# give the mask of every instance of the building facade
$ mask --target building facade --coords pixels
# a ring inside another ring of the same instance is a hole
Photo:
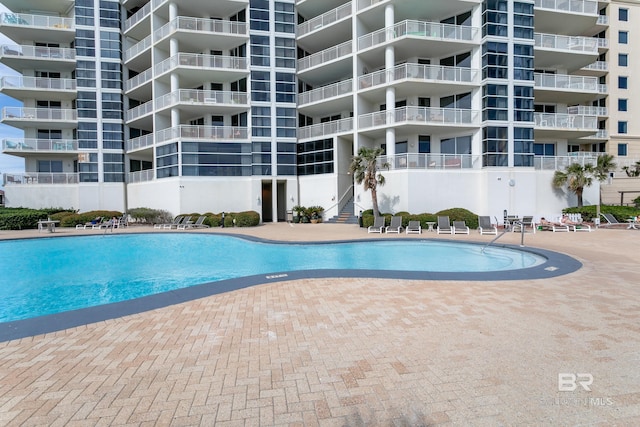
[[[553,173],[573,162],[594,162],[600,152],[616,155],[621,166],[640,158],[640,130],[630,115],[639,110],[636,85],[630,73],[640,56],[633,32],[640,20],[639,1],[597,0],[352,0],[178,0],[55,0],[50,2],[9,0],[3,3],[12,11],[0,17],[0,31],[16,43],[0,47],[0,61],[22,75],[1,78],[0,91],[24,102],[24,107],[2,109],[1,122],[24,130],[24,139],[3,140],[3,153],[24,157],[26,173],[4,175],[7,206],[72,207],[81,210],[147,207],[182,212],[260,211],[264,222],[283,220],[294,205],[321,205],[331,217],[347,204],[355,212],[370,208],[370,194],[354,183],[348,170],[351,160],[361,146],[384,148],[386,186],[379,188],[378,201],[383,212],[431,212],[459,206],[481,214],[501,217],[503,213],[550,216],[575,203],[574,195],[551,188]],[[598,203],[600,189],[598,183],[584,191],[586,204]]]

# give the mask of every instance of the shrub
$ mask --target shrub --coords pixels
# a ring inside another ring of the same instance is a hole
[[[601,205],[600,212],[603,213],[611,213],[621,222],[625,222],[628,218],[640,215],[640,209],[633,206],[603,205]],[[590,221],[596,217],[596,213],[597,205],[588,206],[567,208],[563,210],[563,213],[579,213],[585,221]]]
[[[478,227],[478,223],[477,214],[463,208],[451,208],[436,213],[436,217],[439,216],[449,216],[450,222],[457,221],[465,221],[466,225],[471,229],[475,229]]]
[[[141,207],[142,208],[134,208],[129,210],[128,214],[132,221],[135,222],[153,224],[163,224],[172,222],[173,219],[171,215],[168,211]]]
[[[64,227],[74,227],[80,224],[85,224],[93,220],[98,217],[110,218],[114,217],[118,217],[122,216],[122,212],[116,211],[97,210],[95,211],[90,211],[79,214],[78,213],[65,216],[61,221],[60,225]]]
[[[9,230],[32,229],[37,228],[38,221],[42,219],[46,219],[50,217],[57,220],[61,217],[74,213],[72,211],[59,208],[33,209],[24,208],[0,208],[0,229],[5,230]]]
[[[260,221],[260,216],[257,212],[253,211],[246,211],[242,212],[231,214],[235,219],[236,221],[235,225],[238,227],[250,227],[259,225]],[[226,225],[226,217],[225,219],[225,227]]]

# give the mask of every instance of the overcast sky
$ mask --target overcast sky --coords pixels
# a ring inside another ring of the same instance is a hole
[[[24,171],[24,158],[2,154],[0,152],[0,174],[5,173],[20,173]],[[2,124],[0,124],[0,140],[7,138],[19,138],[23,137],[23,133],[20,129]],[[14,99],[3,94],[0,94],[0,109],[6,106],[22,106],[21,102]],[[1,64],[0,65],[0,77],[17,74],[15,71]],[[14,42],[2,35],[0,35],[0,45],[14,44]],[[9,10],[0,2],[0,13]],[[2,185],[2,179],[0,179],[0,185]]]

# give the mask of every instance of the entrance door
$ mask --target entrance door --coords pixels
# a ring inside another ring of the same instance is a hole
[[[286,195],[287,195],[286,188],[286,181],[277,181],[277,218],[278,222],[283,222],[287,220],[286,213],[287,204]]]
[[[272,195],[272,181],[262,181],[262,195],[261,199],[262,207],[262,222],[273,222]]]

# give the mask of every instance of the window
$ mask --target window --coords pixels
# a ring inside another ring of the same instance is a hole
[[[270,101],[270,92],[271,88],[270,83],[270,73],[267,71],[252,71],[251,76],[251,90],[252,92],[251,97],[253,101],[263,101],[267,102]]]
[[[311,175],[333,173],[334,169],[333,154],[333,139],[327,139],[298,143],[297,164],[298,175]]]
[[[621,89],[627,89],[628,87],[628,77],[624,76],[619,76],[618,79],[618,88]]]
[[[628,55],[626,54],[619,54],[618,57],[618,65],[622,67],[624,67],[628,66]]]
[[[626,134],[628,129],[627,125],[627,121],[618,121],[618,133],[621,134]]]
[[[419,135],[418,138],[418,152],[421,153],[430,153],[431,151],[431,147],[430,136],[428,135]]]
[[[101,56],[104,58],[108,58],[119,59],[121,56],[121,48],[120,35],[118,32],[104,31],[100,31],[100,36]]]
[[[459,137],[443,139],[441,141],[441,148],[440,152],[443,154],[471,154],[471,136],[466,136],[464,137]]]
[[[628,21],[628,9],[624,8],[620,8],[619,10],[618,19],[620,21]]]
[[[269,0],[250,0],[250,28],[253,30],[269,31]]]
[[[269,66],[270,64],[269,58],[270,54],[269,41],[269,36],[253,35],[251,37],[251,64],[259,66]]]
[[[553,143],[535,143],[533,147],[534,149],[534,154],[537,156],[555,156],[555,144]]]
[[[618,146],[618,156],[627,156],[627,144],[625,143],[619,143]]]
[[[103,154],[104,182],[124,182],[124,154],[105,153]]]
[[[619,31],[618,36],[618,42],[621,44],[628,44],[628,32],[626,31]]]
[[[626,99],[618,99],[618,111],[622,111],[623,112],[628,111],[628,100]]]
[[[37,166],[38,168],[38,172],[45,173],[63,173],[62,164],[62,160],[38,160]]]
[[[100,7],[100,27],[120,28],[120,6],[119,1],[111,1],[101,0],[99,5]]]

